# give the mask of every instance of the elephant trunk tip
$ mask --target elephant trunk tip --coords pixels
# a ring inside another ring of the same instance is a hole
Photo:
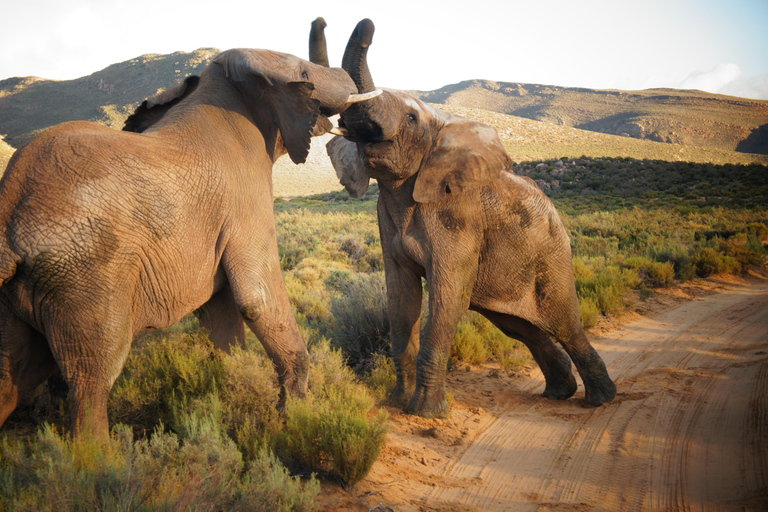
[[[319,17],[312,22],[309,41],[309,50],[310,62],[326,67],[330,67],[330,65],[327,53],[327,46],[324,33],[324,29],[327,25],[323,17]]]
[[[375,30],[375,26],[371,19],[366,18],[361,20],[356,27],[353,37],[356,37],[362,47],[368,47],[372,42],[373,37]]]

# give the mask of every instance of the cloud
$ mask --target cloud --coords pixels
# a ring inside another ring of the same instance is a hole
[[[752,77],[745,76],[738,64],[724,63],[706,71],[697,71],[690,74],[677,88],[684,89],[696,89],[714,93],[723,94],[755,99],[768,99],[768,75]]]
[[[708,71],[697,71],[692,73],[680,84],[680,88],[685,89],[696,89],[715,93],[719,92],[728,84],[742,77],[743,73],[738,65],[731,63],[721,64]]]

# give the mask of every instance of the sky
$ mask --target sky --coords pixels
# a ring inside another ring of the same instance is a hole
[[[26,0],[5,3],[0,34],[0,80],[21,75],[61,80],[83,77],[111,65],[149,53],[190,52],[202,47],[225,49],[237,47],[266,48],[306,57],[310,24],[317,16],[325,17],[330,65],[339,66],[346,41],[359,20],[370,17],[377,28],[369,54],[369,63],[376,86],[399,89],[430,90],[465,80],[477,79],[589,88],[633,90],[661,87],[695,89],[757,99],[768,99],[768,0],[444,0],[440,1],[396,0],[344,2],[331,0],[248,0],[171,0]]]

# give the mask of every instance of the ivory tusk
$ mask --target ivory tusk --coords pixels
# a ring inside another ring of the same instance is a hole
[[[367,93],[359,94],[350,94],[350,95],[346,103],[348,104],[357,103],[369,100],[378,96],[383,92],[380,88],[375,90]]]
[[[335,135],[344,136],[348,136],[349,134],[348,130],[347,130],[343,128],[334,126],[329,132],[330,133]]]

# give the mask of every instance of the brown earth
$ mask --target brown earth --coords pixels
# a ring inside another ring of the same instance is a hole
[[[729,510],[768,511],[768,271],[741,278],[724,276],[672,289],[659,290],[649,301],[639,302],[634,314],[600,326],[589,335],[618,385],[618,395],[611,403],[595,409],[583,406],[583,388],[570,400],[559,402],[542,399],[543,376],[533,367],[517,372],[503,372],[493,365],[461,366],[449,374],[448,391],[454,395],[449,419],[426,419],[405,415],[390,407],[391,428],[386,445],[368,477],[349,492],[327,483],[320,498],[322,510],[421,512],[508,511]]]

